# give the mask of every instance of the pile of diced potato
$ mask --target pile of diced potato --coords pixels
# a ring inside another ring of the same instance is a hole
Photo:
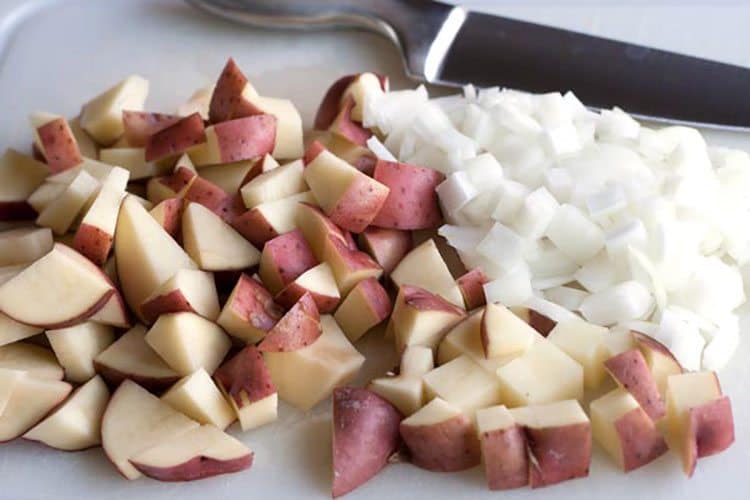
[[[655,460],[670,448],[681,454],[686,474],[692,475],[697,459],[726,449],[734,440],[731,407],[713,372],[686,372],[664,346],[639,332],[614,333],[579,319],[558,323],[536,310],[485,303],[483,272],[476,268],[455,279],[444,258],[445,249],[435,232],[443,219],[434,189],[445,177],[431,168],[381,159],[367,147],[379,132],[362,126],[362,111],[370,96],[388,91],[387,79],[367,72],[342,78],[325,95],[306,146],[301,118],[292,101],[259,95],[231,58],[213,88],[200,91],[174,115],[143,111],[149,82],[133,75],[86,104],[75,120],[45,113],[32,114],[33,157],[9,149],[0,162],[0,221],[12,227],[0,233],[0,442],[22,437],[70,452],[100,445],[117,470],[129,480],[144,475],[164,481],[192,480],[250,468],[254,453],[225,430],[236,421],[244,432],[276,421],[279,398],[304,411],[333,396],[333,496],[346,494],[377,474],[404,445],[412,464],[432,471],[456,471],[483,464],[490,489],[544,486],[587,475],[594,441],[626,472]],[[393,345],[401,360],[397,370],[372,380],[366,388],[348,387],[365,361],[354,344],[369,331]]]

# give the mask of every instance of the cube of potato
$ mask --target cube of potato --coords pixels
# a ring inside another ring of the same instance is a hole
[[[530,469],[530,484],[532,488],[547,486],[571,479],[588,476],[592,449],[592,434],[589,420],[577,400],[566,400],[552,403],[529,406],[510,410],[513,419],[524,428],[527,437]]]
[[[721,452],[730,446],[734,441],[734,425],[731,404],[727,396],[723,397],[717,376],[714,372],[694,372],[668,376],[667,382],[667,441],[671,449],[680,454],[686,475],[691,476],[695,469],[697,459]]]
[[[473,362],[468,356],[463,355],[431,371],[423,376],[423,381],[425,385],[425,390],[428,398],[439,397],[459,408],[465,414],[472,415],[479,409],[494,405],[500,402],[500,385],[499,380]]]
[[[487,359],[484,352],[481,337],[481,321],[484,311],[480,309],[473,312],[449,331],[440,343],[437,354],[438,364],[442,365],[462,355],[466,355],[481,367],[491,374],[496,374],[497,369],[519,356],[521,353]],[[535,331],[535,341],[543,338]]]
[[[394,307],[389,326],[393,330],[397,352],[402,352],[405,347],[411,345],[422,345],[436,350],[440,342],[448,330],[462,320],[466,315],[465,311],[442,298],[416,286],[405,285],[400,288]]]
[[[501,400],[510,407],[534,404],[541,404],[570,399],[579,399],[583,398],[584,378],[583,367],[553,344],[546,340],[540,340],[532,345],[524,354],[501,367],[496,371],[501,385]]]
[[[183,376],[189,375],[199,368],[204,368],[208,373],[213,373],[224,358],[231,346],[231,342],[222,329],[210,321],[196,314],[188,312],[181,312],[161,315],[146,335],[146,341],[170,367]]]
[[[405,256],[391,273],[390,276],[394,283],[399,286],[406,284],[421,287],[432,293],[439,295],[459,307],[464,308],[464,301],[460,289],[454,280],[434,241],[429,239],[415,248]]]
[[[623,352],[606,360],[604,364],[606,369],[618,385],[630,392],[649,417],[656,422],[666,414],[665,404],[660,394],[656,383],[641,352],[634,348]]]
[[[649,463],[664,454],[668,450],[665,441],[653,422],[631,394],[624,389],[619,388],[591,402],[590,413],[593,437],[609,454],[626,473]]]
[[[482,343],[486,358],[490,359],[495,357],[521,354],[527,350],[536,339],[536,331],[505,307],[499,304],[488,304],[484,310],[480,328]]]
[[[242,187],[241,192],[244,204],[249,210],[262,204],[280,200],[309,190],[303,176],[304,166],[301,160],[296,160],[260,174]]]
[[[144,179],[159,175],[167,174],[169,170],[153,162],[146,160],[146,152],[144,148],[140,147],[118,147],[116,148],[105,148],[100,150],[99,155],[99,159],[103,162],[112,165],[120,166],[128,170],[132,180]]]
[[[350,340],[354,342],[372,328],[386,319],[392,311],[392,302],[386,291],[376,278],[369,278],[359,282],[349,293],[339,306],[334,315],[337,322]]]
[[[667,381],[670,376],[680,374],[684,371],[681,365],[668,348],[656,340],[643,333],[637,332],[632,332],[636,345],[641,351],[653,375],[660,393],[664,397],[666,396],[667,386]]]
[[[322,315],[320,319],[322,334],[312,345],[290,352],[265,352],[264,357],[281,399],[302,410],[308,410],[330,395],[334,388],[342,385],[354,378],[364,362],[364,357],[352,346],[331,315]]]
[[[211,424],[220,429],[226,429],[236,418],[234,412],[208,373],[202,367],[193,373],[184,377],[161,396],[162,401],[191,418],[203,424]]]
[[[424,407],[401,422],[400,433],[411,454],[412,464],[431,471],[444,472],[464,470],[478,465],[480,461],[479,443],[471,419],[462,413],[460,409],[439,398],[435,398]]]
[[[261,340],[273,327],[283,315],[283,309],[273,302],[273,296],[260,283],[243,273],[228,298],[216,322],[231,335],[248,343],[255,343]]]
[[[583,321],[574,320],[560,323],[548,334],[547,339],[575,360],[583,367],[585,386],[591,389],[597,389],[605,377],[604,362],[608,356],[608,351],[604,343],[604,339],[609,333],[607,328],[596,325]]]
[[[421,408],[425,400],[423,376],[434,368],[432,349],[421,346],[409,346],[404,351],[401,358],[399,375],[378,378],[371,381],[368,388],[390,402],[399,409],[403,415],[408,416],[414,413]]]
[[[70,229],[78,216],[86,211],[86,205],[93,199],[101,185],[96,179],[84,171],[80,171],[73,180],[60,195],[45,207],[36,220],[37,225],[50,228],[56,235],[63,235]]]
[[[478,410],[476,414],[477,424],[486,478],[490,490],[502,490],[518,488],[529,484],[529,466],[527,454],[527,441],[522,427],[516,423],[508,409],[504,405],[500,405]]]
[[[124,127],[122,119],[122,110],[142,111],[149,89],[149,82],[138,75],[132,75],[101,94],[84,105],[80,117],[80,123],[82,128],[101,145],[109,145],[116,141],[124,132]]]
[[[67,380],[77,383],[86,382],[96,374],[93,360],[115,340],[113,328],[109,326],[87,321],[70,327],[47,331],[46,336],[58,360],[65,370],[65,376]]]

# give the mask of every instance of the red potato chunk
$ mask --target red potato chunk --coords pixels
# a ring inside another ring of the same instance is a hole
[[[113,235],[95,226],[87,224],[81,224],[75,234],[72,245],[74,249],[84,255],[97,265],[103,265],[106,261],[112,247],[113,239]]]
[[[655,421],[661,419],[666,413],[666,406],[660,394],[655,380],[642,353],[637,349],[631,349],[610,358],[604,362],[605,367],[618,384],[631,393],[651,419]]]
[[[283,234],[269,241],[264,245],[260,262],[259,274],[264,284],[272,293],[276,294],[302,274],[313,267],[318,263],[302,233],[299,229]]]
[[[356,104],[354,100],[351,96],[347,96],[336,117],[329,127],[328,130],[340,136],[350,142],[356,145],[365,146],[368,139],[372,136],[372,132],[365,128],[359,123],[352,120],[352,110]]]
[[[412,237],[410,232],[397,229],[393,229],[373,227],[369,227],[359,235],[359,242],[363,249],[372,256],[375,261],[383,268],[384,273],[389,274],[398,264],[401,260],[413,247]]]
[[[412,230],[425,229],[438,226],[442,223],[442,217],[435,188],[445,179],[442,174],[434,170],[398,162],[391,162],[379,160],[374,168],[373,178],[390,189],[386,201],[372,222],[373,226],[399,229]]]
[[[484,292],[483,285],[489,281],[486,275],[478,267],[457,278],[457,283],[462,294],[467,312],[486,304],[486,298]]]
[[[156,161],[183,153],[191,147],[206,141],[205,130],[203,120],[198,112],[188,116],[150,136],[145,147],[145,157],[146,161]]]
[[[277,392],[266,364],[259,350],[253,345],[249,345],[218,368],[214,374],[214,378],[219,386],[229,398],[233,399],[236,405],[240,407],[247,405],[245,398],[250,402],[259,401],[268,396]]]
[[[67,121],[63,118],[57,118],[39,127],[37,131],[43,150],[43,154],[52,174],[58,173],[73,167],[81,163],[83,159],[79,150],[78,145]]]
[[[225,163],[261,157],[266,154],[270,154],[274,150],[276,135],[276,119],[273,115],[259,114],[220,123],[213,126],[217,141],[221,162]]]
[[[592,445],[591,427],[589,423],[581,423],[558,428],[526,428],[526,434],[529,445],[530,461],[530,484],[532,488],[547,486],[571,479],[588,476]]]
[[[167,114],[141,111],[135,111],[123,110],[122,114],[122,118],[124,129],[124,137],[130,147],[145,147],[149,141],[150,137],[163,130],[173,125],[182,119],[179,116]]]
[[[233,59],[229,58],[218,79],[210,100],[209,111],[209,120],[212,124],[232,119],[235,115],[235,111],[242,100],[242,92],[248,82],[247,78]]]
[[[387,465],[389,457],[397,450],[400,441],[399,426],[402,416],[394,406],[376,394],[366,389],[345,387],[336,389],[333,395],[333,477],[332,494],[334,498],[344,495],[354,490],[373,477]]]
[[[302,296],[299,300],[274,326],[268,333],[258,347],[261,352],[292,352],[310,345],[318,339],[322,332],[319,312],[311,295],[309,293]]]

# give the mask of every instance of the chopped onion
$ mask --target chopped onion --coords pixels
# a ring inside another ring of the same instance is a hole
[[[582,315],[589,321],[598,324],[607,326],[626,321],[646,318],[653,307],[653,298],[647,289],[638,282],[633,280],[620,283],[612,287],[590,295],[583,302],[580,307]]]

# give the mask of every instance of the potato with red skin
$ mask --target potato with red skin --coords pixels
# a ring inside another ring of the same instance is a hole
[[[242,93],[248,82],[247,78],[233,59],[229,58],[221,73],[211,96],[209,107],[209,120],[212,124],[232,119],[235,115],[236,110],[242,99]]]
[[[314,128],[318,130],[327,130],[336,118],[342,106],[342,101],[358,80],[369,73],[359,73],[344,76],[337,80],[329,87],[320,104],[317,111],[314,122]],[[385,92],[388,88],[388,79],[386,75],[373,74],[377,79],[381,89]]]
[[[333,273],[330,267],[327,263],[322,263],[303,273],[292,282],[285,286],[275,297],[275,301],[285,307],[292,307],[304,294],[310,294],[321,314],[327,314],[333,312],[339,304],[341,297],[335,281]]]
[[[180,117],[175,115],[151,112],[123,110],[122,115],[122,119],[124,130],[124,137],[127,143],[131,147],[145,147],[149,141],[150,137],[180,121]]]
[[[338,286],[342,294],[347,295],[354,286],[361,281],[370,278],[379,278],[382,274],[382,268],[367,254],[352,247],[351,243],[340,239],[332,234],[328,234],[328,247],[326,253],[325,261],[331,266]]]
[[[176,239],[180,237],[181,220],[185,205],[185,201],[180,198],[168,198],[158,203],[149,212],[154,218],[164,229],[171,236]]]
[[[146,198],[151,202],[157,204],[169,198],[183,198],[189,191],[195,181],[199,180],[196,172],[186,167],[179,166],[179,162],[173,173],[169,175],[153,177],[149,179],[146,185]]]
[[[157,288],[150,296],[146,298],[141,306],[141,315],[148,324],[157,320],[160,315],[179,312],[192,312],[212,321],[216,320],[220,312],[219,301],[213,275],[204,271],[188,269],[181,269]]]
[[[410,232],[398,229],[381,228],[372,226],[367,228],[358,236],[358,240],[362,248],[382,267],[385,274],[389,274],[398,264],[401,260],[413,247],[412,236]]]
[[[59,117],[45,123],[36,129],[40,142],[41,149],[51,173],[55,174],[74,167],[83,161],[78,145],[67,121],[63,118]]]
[[[375,166],[373,178],[390,189],[388,196],[377,215],[372,221],[372,225],[380,227],[410,230],[426,229],[440,225],[443,221],[435,188],[445,179],[442,174],[434,170],[404,163],[379,160]]]
[[[418,467],[437,472],[450,472],[464,470],[480,464],[480,448],[475,429],[470,418],[448,403],[438,397],[409,417],[401,421],[400,434],[411,455],[411,462]]]
[[[390,315],[393,306],[390,298],[385,289],[376,278],[372,277],[363,280],[356,284],[343,301],[336,311],[334,317],[351,342],[354,342],[369,330],[382,322]]]
[[[374,476],[387,465],[389,457],[397,450],[400,442],[399,426],[402,416],[394,406],[376,394],[366,389],[347,387],[335,389],[333,395],[333,434],[332,439],[333,461],[333,475],[332,494],[334,498],[344,495],[356,489]]]
[[[362,232],[373,220],[386,202],[389,192],[389,188],[376,180],[364,174],[348,163],[325,149],[317,155],[304,169],[304,179],[315,196],[324,212],[333,222],[342,228],[354,232]]]
[[[519,488],[529,484],[529,466],[527,452],[527,441],[522,427],[515,422],[512,416],[505,406],[500,405],[478,410],[476,417],[486,479],[490,490],[503,490]]]
[[[338,113],[333,121],[329,126],[328,130],[350,142],[357,145],[365,146],[368,139],[372,136],[372,132],[364,127],[359,123],[352,119],[352,110],[356,104],[354,100],[351,96],[347,96],[342,104]]]
[[[655,380],[649,369],[645,359],[639,349],[631,349],[610,358],[604,362],[605,368],[617,383],[631,393],[650,418],[655,421],[661,419],[666,413],[666,408]]]
[[[489,281],[487,277],[480,268],[475,268],[461,276],[456,281],[462,294],[467,312],[486,304],[486,298],[484,292],[483,285]]]
[[[621,387],[591,402],[590,408],[593,436],[601,447],[608,452],[625,473],[636,469],[653,461],[665,453],[668,449],[665,440],[652,420],[631,394]]]
[[[283,309],[274,302],[271,293],[264,288],[262,284],[243,273],[240,277],[225,304],[216,322],[231,335],[249,343],[259,342],[276,324],[282,317],[284,313]]]
[[[656,382],[659,392],[663,397],[666,393],[668,376],[684,373],[684,369],[668,348],[656,340],[643,333],[632,331],[632,335],[636,345],[643,355]]]
[[[206,142],[190,149],[190,155],[196,165],[200,166],[234,162],[259,158],[272,152],[275,146],[277,121],[274,116],[266,114],[257,114],[218,123],[205,128]]]
[[[303,162],[306,166],[311,162],[322,152],[327,150],[326,146],[318,140],[314,140],[306,149],[303,158]]]
[[[344,243],[347,248],[353,249],[357,248],[350,234],[340,228],[327,217],[320,208],[310,203],[300,202],[295,219],[296,225],[303,234],[315,257],[320,261],[325,261],[330,246],[329,241],[329,236],[337,239]]]
[[[714,455],[727,449],[735,440],[731,403],[728,396],[725,395],[711,402],[688,410],[689,419],[687,436],[696,436],[695,440],[690,440],[690,445],[695,448],[690,452],[698,458]]]
[[[243,430],[247,430],[264,424],[276,419],[277,390],[272,380],[270,372],[259,349],[252,344],[247,346],[217,369],[214,374],[214,379],[221,390],[225,395],[236,412]]]
[[[299,229],[278,236],[270,240],[264,245],[260,261],[259,274],[264,284],[272,293],[277,294],[287,285],[292,282],[303,273],[313,267],[318,263],[302,233]]]
[[[157,132],[148,138],[145,148],[145,157],[146,161],[157,161],[183,153],[191,147],[206,141],[204,123],[198,112],[183,118],[171,125]]]
[[[0,159],[0,221],[22,220],[35,218],[37,214],[27,200],[32,193],[41,185],[49,174],[49,167],[42,162],[8,148]]]
[[[289,352],[301,349],[315,342],[322,332],[319,312],[310,294],[305,294],[299,300],[274,326],[266,335],[257,348],[262,352]]]

